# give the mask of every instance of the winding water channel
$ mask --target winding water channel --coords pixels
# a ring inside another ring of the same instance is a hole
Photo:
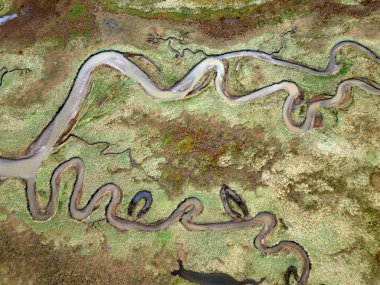
[[[70,134],[89,95],[88,88],[90,77],[95,68],[106,65],[137,81],[153,97],[159,100],[181,100],[197,93],[208,85],[203,79],[209,72],[214,74],[215,89],[222,99],[233,104],[246,104],[282,90],[287,92],[282,111],[284,123],[289,130],[295,133],[302,133],[313,128],[318,110],[323,107],[332,107],[341,104],[351,93],[352,87],[357,87],[376,95],[380,95],[380,89],[360,79],[350,79],[342,81],[338,86],[335,95],[330,98],[313,100],[308,106],[305,118],[299,125],[293,120],[291,114],[303,99],[300,90],[295,82],[285,81],[275,83],[242,96],[232,96],[225,91],[225,84],[229,58],[248,57],[260,59],[278,65],[297,69],[317,75],[330,75],[339,71],[341,66],[336,63],[336,54],[343,46],[353,46],[363,51],[369,57],[380,64],[380,58],[363,45],[352,41],[344,41],[337,44],[332,48],[328,64],[324,71],[282,60],[262,51],[247,50],[207,56],[200,62],[181,80],[169,89],[161,89],[135,64],[126,58],[121,51],[103,51],[91,56],[83,63],[78,72],[67,99],[56,115],[27,150],[26,155],[15,158],[0,158],[0,178],[16,177],[26,180],[26,190],[29,210],[34,220],[46,221],[54,215],[57,209],[61,174],[69,168],[75,168],[77,175],[70,203],[70,213],[74,219],[82,220],[91,215],[103,198],[107,197],[108,201],[106,216],[109,223],[121,230],[160,231],[179,221],[189,230],[198,231],[222,231],[261,227],[260,233],[254,238],[254,246],[263,253],[274,254],[290,250],[299,256],[303,265],[298,284],[306,284],[311,266],[307,253],[302,246],[292,241],[282,241],[274,246],[267,245],[266,238],[276,226],[276,216],[269,212],[261,212],[252,218],[242,217],[238,213],[233,211],[227,202],[229,197],[235,201],[246,216],[248,210],[236,194],[226,189],[220,192],[227,214],[231,217],[231,221],[200,224],[193,220],[202,212],[202,203],[196,198],[187,198],[166,219],[152,223],[146,223],[119,217],[116,212],[123,198],[123,191],[115,184],[108,183],[97,190],[85,207],[80,208],[80,198],[83,187],[85,168],[83,161],[79,158],[73,158],[59,165],[53,173],[51,181],[51,197],[45,209],[39,205],[36,189],[36,178],[41,164],[58,144],[64,142],[64,137]],[[152,201],[149,193],[144,193],[132,200],[131,213],[137,201],[144,198],[147,203],[139,214],[140,216],[149,210]]]

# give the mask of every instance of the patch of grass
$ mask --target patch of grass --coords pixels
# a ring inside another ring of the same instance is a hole
[[[164,18],[178,20],[202,20],[200,21],[213,20],[218,19],[222,17],[227,18],[232,18],[246,14],[249,11],[258,6],[256,5],[247,5],[241,8],[235,9],[227,7],[223,9],[217,10],[211,8],[199,7],[193,10],[186,7],[182,7],[179,11],[173,10],[175,11],[166,10],[168,11],[156,11],[132,8],[133,7],[119,7],[115,0],[108,0],[105,5],[107,10],[115,12],[122,12],[147,18]]]
[[[258,4],[246,2],[241,7],[232,7],[228,5],[220,6],[215,4],[213,5],[204,5],[207,3],[197,3],[198,5],[193,8],[185,7],[181,7],[177,10],[169,9],[159,9],[153,10],[145,1],[141,9],[130,5],[119,6],[117,0],[107,0],[104,5],[107,10],[111,12],[120,12],[138,16],[149,19],[160,19],[183,20],[199,21],[203,22],[214,21],[218,21],[224,19],[247,19],[252,22],[251,14],[257,14],[255,13],[263,15],[260,20],[256,20],[256,24],[260,26],[269,25],[273,25],[281,23],[286,19],[293,19],[295,15],[303,17],[309,13],[308,10],[307,5],[297,5],[293,8],[288,8],[279,4],[269,4],[271,3]],[[272,13],[273,9],[279,9],[284,10],[283,15],[279,14],[275,17]]]
[[[0,213],[0,222],[6,221],[8,216],[6,215],[8,214],[4,214]]]
[[[0,0],[0,16],[6,15],[7,14],[15,8],[15,5],[14,1],[10,0]]]
[[[176,152],[180,154],[185,154],[189,152],[193,149],[193,139],[189,136],[187,136],[179,142],[176,147]]]
[[[284,9],[283,16],[287,19],[292,19],[296,13],[295,12],[293,9],[289,8],[285,10]]]
[[[170,144],[173,140],[173,135],[174,131],[170,131],[165,133],[164,133],[162,141],[162,146],[164,147]]]
[[[354,65],[352,61],[350,61],[346,60],[342,66],[340,70],[337,74],[337,76],[341,76],[345,75],[350,71],[352,70],[353,66]]]
[[[52,43],[53,44],[55,48],[63,48],[65,47],[65,43],[63,39],[59,36],[57,35],[53,35],[46,38],[47,41]]]
[[[85,30],[81,32],[81,36],[86,40],[88,40],[91,34],[91,31],[89,30]]]
[[[154,242],[162,246],[167,246],[173,239],[173,235],[171,231],[160,231],[162,232],[157,232],[155,235]]]
[[[185,181],[185,179],[179,171],[174,168],[169,166],[165,166],[162,171],[162,181],[163,181],[167,184],[165,190],[170,196],[174,194],[178,194],[182,191],[182,187]]]
[[[77,3],[75,5],[74,3],[69,12],[68,17],[71,20],[76,20],[86,12],[86,9],[84,5]]]

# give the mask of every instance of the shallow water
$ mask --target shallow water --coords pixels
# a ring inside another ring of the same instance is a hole
[[[15,12],[14,14],[6,15],[2,17],[0,17],[0,25],[2,25],[10,20],[17,18],[18,16]]]

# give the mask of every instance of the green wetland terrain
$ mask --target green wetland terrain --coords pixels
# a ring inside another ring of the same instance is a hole
[[[274,1],[266,0],[189,0],[152,0],[148,1],[128,0],[0,0],[0,284],[163,284],[174,285],[273,284],[290,285],[380,284],[380,2],[373,0]]]

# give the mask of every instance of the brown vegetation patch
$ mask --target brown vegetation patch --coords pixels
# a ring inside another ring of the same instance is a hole
[[[160,124],[159,130],[162,135],[163,150],[157,154],[166,158],[167,164],[162,168],[163,175],[161,181],[170,196],[183,191],[187,183],[193,183],[200,186],[208,186],[238,181],[247,189],[254,190],[259,183],[263,171],[269,168],[278,160],[282,159],[282,154],[279,142],[272,138],[266,138],[262,129],[258,127],[253,129],[242,125],[229,126],[228,122],[224,123],[212,118],[204,118],[186,113],[182,113],[180,117],[165,124]]]
[[[337,3],[330,0],[324,0],[320,1],[315,1],[313,6],[313,10],[319,14],[322,23],[327,20],[338,15],[345,15],[355,17],[360,17],[367,16],[374,12],[380,8],[380,4],[378,1],[370,0],[364,1],[359,5],[346,5]]]
[[[335,211],[342,200],[349,199],[357,202],[360,207],[360,213],[354,216],[344,211],[342,213],[342,219],[349,219],[360,225],[361,228],[365,229],[366,234],[372,235],[376,237],[380,235],[380,211],[377,207],[373,207],[363,191],[371,191],[368,189],[352,189],[347,181],[342,177],[328,176],[324,170],[311,173],[303,173],[299,176],[291,179],[287,186],[285,199],[293,202],[297,204],[299,208],[306,212],[322,211],[329,209]],[[354,250],[359,250],[366,251],[366,257],[371,264],[371,269],[369,274],[365,277],[369,282],[365,284],[377,284],[376,282],[380,266],[379,257],[379,252],[371,253],[365,247],[366,242],[357,237],[357,243],[359,246]],[[378,187],[377,183],[380,183],[380,174],[379,169],[375,169],[370,176],[370,181],[373,187]],[[334,191],[327,191],[322,189],[317,181],[322,181],[328,184]],[[303,185],[309,189],[307,193],[295,190],[297,185]],[[353,176],[357,170],[353,169],[352,173],[346,173],[346,177]],[[363,170],[359,164],[357,168]],[[370,173],[370,169],[366,170]]]
[[[371,174],[370,177],[370,183],[376,190],[380,190],[380,170],[379,168],[375,168]]]
[[[34,81],[34,82],[28,85],[26,91],[24,86],[20,86],[12,95],[7,98],[6,104],[15,108],[30,108],[33,104],[41,102],[45,100],[50,100],[47,97],[47,91],[55,87],[65,80],[69,74],[69,69],[71,65],[73,60],[69,53],[65,51],[52,51],[46,59],[43,66],[44,74],[43,80]]]
[[[136,259],[132,262],[121,260],[114,260],[109,253],[105,242],[100,253],[85,255],[81,254],[79,246],[71,247],[67,246],[63,247],[56,247],[51,243],[44,243],[41,237],[30,229],[19,231],[21,225],[23,228],[28,227],[9,215],[7,220],[0,223],[0,283],[5,285],[10,284],[41,284],[39,285],[69,284],[155,284],[153,275],[144,268],[147,262],[141,252],[136,252]],[[166,264],[170,268],[171,260],[165,261],[158,254],[153,262],[161,265]],[[169,272],[167,277],[163,277],[168,284]],[[139,260],[138,264],[132,264]]]
[[[159,114],[148,114],[136,108],[131,116],[118,118],[109,122],[107,125],[116,128],[119,123],[128,128],[145,128],[147,125],[152,132],[137,143],[142,143],[147,146],[154,146],[155,151],[153,155],[142,160],[148,162],[150,158],[165,158],[166,163],[160,167],[161,175],[160,179],[154,179],[166,192],[169,198],[183,193],[189,184],[212,189],[216,185],[226,184],[237,181],[245,190],[255,190],[260,183],[262,173],[271,167],[277,161],[283,159],[283,154],[280,142],[274,138],[266,136],[263,129],[259,127],[251,128],[241,124],[231,127],[228,122],[224,122],[214,118],[184,112],[174,119],[165,122]]]
[[[377,147],[380,142],[380,138],[378,134],[380,133],[379,119],[374,116],[370,116],[366,113],[361,112],[353,115],[347,120],[349,125],[353,130],[358,130],[354,133],[350,135],[355,136],[357,143],[358,141],[358,146],[365,147],[363,146],[370,147]],[[348,139],[351,136],[347,135]]]
[[[307,15],[311,13],[315,13],[318,19],[318,24],[324,24],[334,17],[341,15],[356,17],[360,17],[367,16],[379,9],[379,2],[370,0],[363,2],[361,6],[339,4],[330,0],[315,1],[295,0],[288,0],[286,1],[270,1],[261,5],[256,6],[252,6],[235,13],[235,17],[229,18],[223,15],[217,19],[207,19],[204,21],[200,21],[199,25],[202,32],[214,38],[218,38],[231,39],[246,34],[246,32],[254,30],[263,26],[280,24],[288,20],[290,21]]]
[[[53,1],[47,0],[33,1],[35,0],[16,0],[15,8],[13,12],[18,14],[17,18],[11,20],[0,26],[1,44],[18,53],[22,53],[22,48],[27,45],[31,44],[44,37],[54,37],[59,39],[66,43],[71,37],[85,33],[87,36],[95,30],[95,17],[93,14],[93,6],[84,1],[62,0]],[[76,18],[70,16],[75,4],[84,6],[83,12]]]

